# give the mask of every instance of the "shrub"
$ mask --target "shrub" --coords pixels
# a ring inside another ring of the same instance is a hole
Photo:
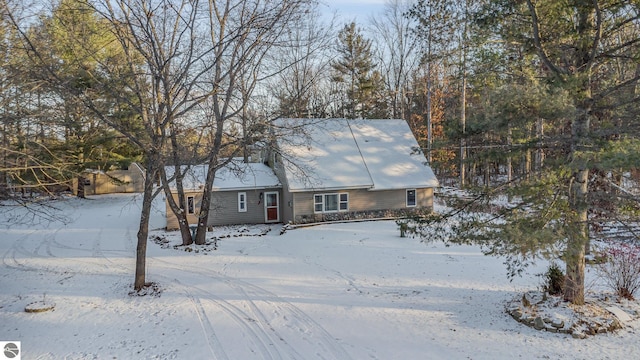
[[[544,291],[548,292],[551,295],[559,295],[563,294],[564,285],[565,279],[565,275],[557,263],[551,263],[548,268],[545,274],[543,274],[544,278],[544,286],[543,284]]]
[[[610,247],[606,250],[607,260],[597,267],[599,273],[609,287],[616,292],[618,296],[626,299],[633,300],[635,292],[640,288],[640,247],[634,245],[622,244],[618,244]]]

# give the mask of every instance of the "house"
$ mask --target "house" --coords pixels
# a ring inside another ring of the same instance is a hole
[[[211,207],[207,224],[213,226],[244,223],[248,224],[281,222],[280,213],[275,205],[281,196],[282,186],[271,168],[262,163],[243,163],[241,159],[234,159],[228,166],[218,170],[214,179]],[[208,165],[195,165],[188,169],[183,180],[183,187],[185,192],[187,219],[190,224],[196,224],[199,213],[203,190],[208,169]],[[166,202],[167,229],[178,229],[177,219]],[[171,177],[175,170],[173,166],[166,167],[167,176]],[[172,184],[172,196],[177,200],[176,184]]]
[[[107,171],[86,169],[83,173],[84,181],[84,195],[94,195],[116,193],[124,193],[143,192],[144,188],[145,170],[138,164],[133,162],[125,169]],[[75,195],[77,191],[77,179],[74,179],[72,188]]]
[[[283,185],[283,198],[282,217],[285,222],[303,223],[368,218],[380,218],[400,216],[418,210],[433,210],[433,190],[439,185],[406,121],[402,120],[284,119],[278,124],[280,129],[295,129],[295,132],[277,137],[278,155],[274,157],[274,168]]]
[[[433,192],[438,183],[406,121],[400,120],[295,119],[279,119],[273,133],[274,142],[251,156],[256,162],[244,163],[240,160],[232,161],[229,166],[218,171],[213,186],[213,198],[208,224],[215,225],[280,222],[301,224],[305,223],[372,218],[390,218],[433,209]],[[185,181],[189,224],[196,222],[207,167],[199,165],[190,170],[190,181]],[[177,229],[177,222],[167,204],[167,229]]]

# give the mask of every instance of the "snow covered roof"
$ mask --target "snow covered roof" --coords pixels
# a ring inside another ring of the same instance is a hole
[[[277,138],[279,147],[284,159],[283,163],[288,184],[291,191],[326,190],[338,189],[361,188],[372,190],[384,190],[414,188],[437,187],[438,183],[406,121],[402,120],[292,119],[282,119],[279,125],[283,128],[294,128],[298,131]]]
[[[281,186],[280,182],[271,168],[261,163],[245,163],[240,160],[234,160],[226,166],[218,170],[214,179],[213,188],[214,191],[221,191],[277,187]],[[193,165],[188,170],[183,180],[183,185],[185,190],[201,190],[204,186],[208,169],[208,165]],[[165,168],[168,178],[172,176],[175,170],[173,166],[168,166]],[[171,188],[175,191],[175,182],[171,182]]]
[[[279,149],[282,155],[285,172],[290,191],[303,191],[309,189],[328,189],[369,188],[373,186],[372,180],[363,161],[348,124],[345,120],[326,120],[288,119],[280,123],[280,127],[295,129],[293,132],[276,136]]]

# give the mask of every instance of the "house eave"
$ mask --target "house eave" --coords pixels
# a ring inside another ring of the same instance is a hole
[[[218,192],[237,191],[247,191],[256,190],[277,189],[282,189],[282,185],[278,184],[277,185],[269,186],[262,186],[256,187],[258,186],[245,187],[223,188],[212,188],[213,193],[214,192]]]
[[[223,188],[212,188],[212,192],[216,192],[239,191],[249,191],[254,190],[277,189],[282,189],[282,185],[278,184],[271,186],[258,186],[260,187],[252,186],[243,187]],[[184,189],[185,192],[202,192],[205,188],[192,189]],[[172,193],[176,193],[178,189],[172,188],[171,191]]]
[[[380,188],[372,187],[367,190],[373,192],[378,191],[399,190],[410,189],[420,189],[435,188],[439,187],[438,183],[434,184],[422,184],[406,185],[395,187],[386,187]]]
[[[321,192],[319,191],[325,192],[330,191],[353,190],[369,190],[373,187],[370,185],[359,185],[357,186],[351,186],[329,187],[308,188],[300,189],[288,189],[288,191],[292,193],[315,192]]]

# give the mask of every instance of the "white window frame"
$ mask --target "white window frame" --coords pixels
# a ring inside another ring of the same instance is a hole
[[[246,192],[238,192],[238,212],[247,212],[247,197]]]
[[[321,193],[319,194],[314,194],[313,198],[314,200],[314,213],[328,213],[345,212],[349,210],[349,193]],[[336,202],[337,208],[334,210],[327,210],[326,207],[328,202],[326,201],[328,196],[336,196]],[[342,196],[346,196],[346,200],[342,200]],[[345,207],[343,210],[343,204]],[[320,209],[317,209],[319,205]]]
[[[324,198],[323,194],[314,194],[314,213],[322,213],[324,209]],[[318,209],[318,204],[320,207],[319,211]],[[318,199],[319,197],[320,201],[318,201]]]
[[[193,196],[188,196],[187,199],[187,214],[195,214],[195,197]]]
[[[349,209],[349,194],[347,193],[339,193],[338,200],[338,207],[339,211],[348,211]],[[344,196],[346,197],[346,200],[342,200],[343,195]],[[344,203],[345,207],[343,210],[342,206]]]
[[[416,189],[407,189],[406,192],[405,200],[406,202],[406,207],[415,207],[417,206],[418,194]],[[411,192],[411,191],[414,193],[413,204],[410,204],[409,201],[409,192]]]
[[[280,205],[279,192],[277,191],[272,191],[270,192],[265,192],[264,195],[264,204],[265,222],[270,223],[276,222],[280,222]],[[276,210],[276,219],[269,220],[268,217],[268,212],[269,208],[275,208]],[[269,196],[271,195],[275,195],[275,205],[269,205]]]

